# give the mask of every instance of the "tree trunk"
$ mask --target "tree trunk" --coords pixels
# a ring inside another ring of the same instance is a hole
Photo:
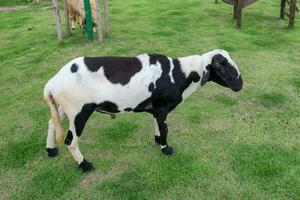
[[[290,11],[290,17],[289,26],[293,28],[294,28],[295,21],[295,17],[297,8],[297,0],[291,0]]]
[[[243,2],[242,0],[237,0],[237,8],[236,12],[237,26],[239,28],[241,28],[242,22],[242,16]]]

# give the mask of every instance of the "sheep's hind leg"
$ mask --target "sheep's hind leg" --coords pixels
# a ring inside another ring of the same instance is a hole
[[[49,157],[54,157],[58,155],[58,148],[55,148],[55,127],[53,122],[51,118],[48,122],[48,131],[46,144],[46,148]],[[58,109],[59,117],[62,122],[66,115],[62,109],[60,105]]]
[[[68,146],[68,150],[69,150],[73,157],[76,161],[81,169],[85,172],[89,171],[93,169],[93,164],[90,162],[86,161],[79,149],[78,142],[79,137],[77,136],[75,132],[75,128],[71,128],[70,126],[70,130],[68,132],[67,138],[66,138],[65,142]]]
[[[69,117],[70,124],[69,129],[67,136],[65,140],[65,144],[68,145],[68,148],[73,157],[76,161],[81,169],[85,172],[93,170],[94,168],[92,163],[85,160],[84,156],[82,154],[79,149],[78,142],[79,137],[80,137],[86,123],[88,119],[93,112],[94,110],[93,106],[87,105],[85,105],[79,113],[74,117]]]

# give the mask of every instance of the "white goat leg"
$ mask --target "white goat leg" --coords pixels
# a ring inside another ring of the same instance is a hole
[[[71,26],[72,30],[75,30],[75,24],[74,20],[71,20]]]

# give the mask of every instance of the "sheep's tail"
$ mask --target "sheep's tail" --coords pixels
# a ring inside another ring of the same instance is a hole
[[[58,105],[56,104],[54,99],[51,93],[51,92],[46,93],[48,94],[44,94],[44,99],[47,103],[49,107],[51,112],[52,118],[55,128],[56,142],[60,144],[64,141],[63,140],[64,137],[61,122],[60,117],[58,111]]]

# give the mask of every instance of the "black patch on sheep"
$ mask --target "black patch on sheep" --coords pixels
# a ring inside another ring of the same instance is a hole
[[[132,108],[128,107],[129,108],[125,108],[124,111],[129,112],[133,110]]]
[[[118,106],[116,104],[109,101],[106,101],[97,105],[96,106],[96,110],[98,110],[110,113],[119,113],[120,111],[118,110]]]
[[[168,107],[168,110],[171,109],[172,105],[176,102],[181,98],[178,94],[178,91],[173,82],[172,84],[169,74],[171,68],[171,64],[169,58],[166,56],[158,54],[149,54],[150,60],[150,64],[155,64],[159,63],[161,66],[162,73],[160,78],[157,79],[155,83],[156,87],[155,88],[152,92],[151,99],[151,104],[153,108],[153,113],[159,112],[159,109],[162,108]]]
[[[134,57],[85,57],[84,59],[84,63],[85,63],[89,71],[93,72],[97,72],[102,66],[104,73],[107,79],[111,82],[115,84],[120,84],[124,85],[128,84],[131,78],[142,69],[142,64],[138,58]]]
[[[175,83],[175,85],[179,88],[182,93],[188,86],[185,76],[181,69],[180,61],[177,59],[173,59],[173,63],[174,67],[172,73]]]
[[[73,135],[71,131],[69,129],[68,132],[64,142],[66,145],[70,145],[71,144],[73,139]]]
[[[194,71],[192,72],[191,72],[187,78],[188,79],[192,82],[196,82],[195,83],[199,81],[200,81],[200,77],[198,73]]]
[[[86,123],[89,118],[94,111],[96,107],[96,104],[92,103],[90,104],[85,104],[82,108],[82,109],[76,116],[74,122],[76,133],[77,136],[80,137]]]
[[[140,103],[132,110],[135,112],[147,112],[151,113],[155,115],[163,110],[165,112],[169,112],[173,110],[178,104],[182,102],[182,94],[187,87],[193,82],[199,82],[201,78],[199,74],[194,71],[190,73],[188,77],[185,77],[185,74],[182,72],[180,62],[178,59],[172,59],[174,67],[172,73],[171,71],[175,83],[172,83],[169,75],[171,67],[169,58],[167,56],[156,54],[149,54],[150,60],[149,59],[150,64],[158,66],[160,64],[162,71],[162,75],[155,82],[155,88],[152,89],[151,83],[147,89],[152,92],[151,96]]]
[[[75,62],[71,67],[70,69],[72,73],[76,73],[78,70],[78,66]]]
[[[155,83],[151,82],[148,87],[149,92],[152,92],[154,89],[154,84]]]
[[[167,56],[156,54],[149,54],[149,61],[151,65],[156,65],[158,68],[160,63],[160,65],[162,72],[161,76],[155,82],[155,88],[153,88],[151,96],[143,101],[139,104],[132,110],[135,112],[141,112],[145,111],[153,114],[160,113],[161,109],[169,111],[173,109],[182,101],[181,92],[176,83],[175,77],[174,76],[175,84],[171,82],[169,75],[171,67],[169,58]],[[151,89],[150,84],[148,89]]]
[[[146,112],[153,113],[153,108],[152,104],[151,100],[152,101],[151,97],[150,97],[146,99],[137,105],[133,110],[133,112]]]
[[[174,67],[172,74],[175,82],[176,87],[179,88],[180,92],[183,93],[186,88],[193,82],[197,83],[196,82],[200,81],[200,75],[196,72],[194,71],[190,73],[188,77],[185,77],[185,74],[182,72],[180,63],[178,59],[173,59],[173,63]]]
[[[81,111],[76,115],[74,123],[75,125],[76,134],[79,138],[81,136],[82,132],[87,121],[91,115],[95,110],[99,112],[115,113],[119,113],[118,106],[114,103],[109,101],[105,101],[99,104],[93,103],[86,104],[83,106]]]

